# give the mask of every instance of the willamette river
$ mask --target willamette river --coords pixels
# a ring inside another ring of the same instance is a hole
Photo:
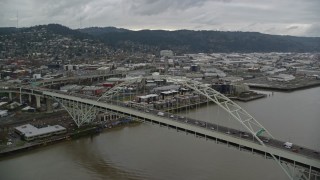
[[[221,144],[217,144],[182,133],[178,133],[174,130],[147,124],[140,124],[106,131],[94,137],[87,137],[76,140],[68,141],[7,157],[0,159],[0,180],[14,180],[18,179],[31,180],[68,180],[73,179],[78,180],[99,179],[145,179],[166,180],[171,179],[230,180],[271,180],[284,180],[288,178],[273,160],[266,160],[259,156],[233,149]],[[320,151],[320,87],[287,93],[276,92],[272,95],[262,99],[240,104],[272,133],[274,137],[314,149]],[[188,116],[209,121],[213,119],[218,123],[232,126],[236,128],[242,128],[227,117],[219,118],[224,114],[213,105],[188,112]]]

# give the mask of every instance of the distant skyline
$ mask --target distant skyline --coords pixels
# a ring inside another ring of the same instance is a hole
[[[0,0],[0,27],[9,27],[26,27],[43,24],[56,23],[64,25],[74,29],[81,27],[91,27],[95,26],[102,27],[111,26],[133,30],[150,29],[179,30],[177,29],[202,30],[241,31],[252,31],[270,34],[302,36],[313,36],[320,37],[320,0],[212,0],[89,0]]]

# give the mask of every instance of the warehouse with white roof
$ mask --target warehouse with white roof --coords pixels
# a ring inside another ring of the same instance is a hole
[[[63,134],[67,132],[65,128],[59,125],[49,126],[41,128],[38,128],[30,124],[26,124],[21,126],[15,127],[15,131],[22,136],[25,140],[30,141],[43,138],[50,137],[50,136]]]

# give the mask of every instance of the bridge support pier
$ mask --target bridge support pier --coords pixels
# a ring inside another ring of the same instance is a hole
[[[36,108],[40,108],[41,106],[41,101],[40,103],[41,97],[36,95],[35,97],[36,99]]]
[[[12,101],[12,94],[13,93],[9,92],[9,100]]]
[[[22,94],[21,89],[20,87],[19,100],[21,105],[23,103],[22,100]]]
[[[52,104],[52,100],[48,98],[45,99],[46,101],[47,112],[52,112],[53,110]]]
[[[32,97],[33,96],[29,95],[28,100],[29,103],[33,102],[32,101]]]

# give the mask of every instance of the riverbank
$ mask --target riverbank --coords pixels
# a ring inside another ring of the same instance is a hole
[[[229,97],[230,99],[234,100],[243,101],[241,102],[246,102],[258,99],[267,97],[267,95],[265,94],[254,93],[253,95],[252,93],[250,94],[245,96],[233,97]]]
[[[264,94],[257,93],[253,91],[248,91],[250,92],[241,93],[243,94],[236,96],[234,96],[224,95],[233,100],[243,101],[241,102],[246,102],[262,98],[267,97],[267,96],[268,95]],[[185,110],[190,109],[194,109],[198,107],[201,107],[205,105],[213,103],[211,100],[206,100],[194,103],[193,103],[177,106],[172,107],[168,108],[157,109],[157,110],[170,111]]]
[[[287,82],[281,81],[269,81],[264,77],[259,77],[261,78],[257,78],[244,81],[243,83],[247,84],[250,88],[259,89],[269,90],[280,91],[292,91],[306,89],[315,87],[320,86],[320,80],[314,78],[308,77],[296,77],[296,79]]]
[[[22,140],[18,141],[15,145],[11,145],[4,148],[2,147],[0,150],[0,156],[15,155],[13,154],[20,153],[38,148],[54,144],[68,140],[72,140],[77,139],[82,137],[86,137],[98,134],[104,131],[111,130],[111,129],[123,127],[129,124],[135,124],[139,122],[131,121],[124,123],[120,123],[115,126],[105,126],[101,124],[97,124],[92,126],[89,126],[81,127],[73,132],[69,132],[65,134],[58,136],[53,136],[49,138],[30,142]]]

